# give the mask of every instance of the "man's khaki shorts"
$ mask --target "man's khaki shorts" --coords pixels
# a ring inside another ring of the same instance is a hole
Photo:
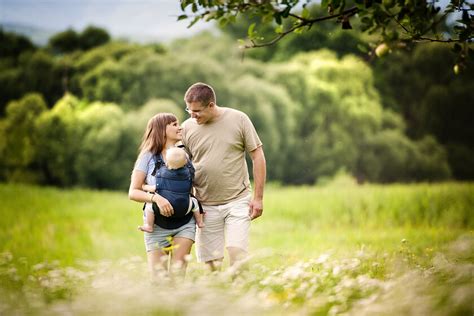
[[[204,219],[205,227],[197,229],[196,240],[196,253],[198,261],[203,262],[224,258],[224,247],[234,247],[239,248],[247,252],[248,250],[250,222],[249,207],[251,196],[250,193],[247,197],[222,205],[202,205],[205,212]]]

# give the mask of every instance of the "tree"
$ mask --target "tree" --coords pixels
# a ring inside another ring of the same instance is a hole
[[[184,14],[179,16],[177,20],[191,19],[190,27],[200,20],[209,21],[215,20],[222,26],[236,21],[237,17],[241,14],[249,16],[260,17],[260,23],[251,23],[247,29],[248,41],[243,44],[243,48],[251,48],[268,46],[277,42],[287,35],[294,32],[305,32],[322,21],[335,20],[340,23],[342,29],[352,29],[351,21],[357,20],[362,31],[378,35],[380,44],[374,52],[378,55],[382,55],[392,48],[406,46],[407,43],[420,42],[437,42],[454,43],[454,49],[458,54],[457,69],[463,68],[468,55],[474,53],[468,46],[473,40],[473,17],[470,13],[474,10],[474,5],[465,0],[450,0],[449,4],[442,10],[438,2],[433,1],[391,0],[357,0],[353,1],[331,0],[322,0],[321,5],[327,14],[313,16],[307,5],[312,1],[292,0],[255,0],[243,1],[237,0],[219,1],[181,0],[181,8]],[[272,23],[275,34],[271,39],[263,38],[259,31],[259,26]],[[444,36],[444,24],[449,19],[460,15],[460,19],[456,20],[452,35],[448,37]]]
[[[32,51],[36,49],[34,45],[30,40],[30,39],[22,35],[14,34],[16,33],[5,32],[0,26],[0,55],[2,59],[9,57],[15,60],[23,52],[28,51]]]
[[[428,135],[433,135],[447,150],[448,159],[453,174],[456,179],[474,179],[474,164],[470,163],[474,145],[474,128],[471,123],[474,112],[472,105],[474,101],[473,91],[474,87],[474,72],[472,68],[457,75],[452,72],[450,64],[453,60],[453,56],[447,47],[438,43],[417,46],[411,53],[397,52],[375,62],[373,67],[374,71],[375,85],[384,97],[382,101],[385,108],[390,108],[401,114],[405,121],[407,134],[414,139],[420,139]]]
[[[98,188],[124,188],[124,182],[128,181],[127,176],[130,172],[131,162],[123,157],[124,147],[123,137],[127,132],[124,127],[123,120],[124,115],[122,110],[117,105],[110,103],[106,104],[98,102],[94,102],[81,112],[77,116],[79,126],[76,132],[78,136],[79,141],[77,145],[79,150],[74,162],[75,171],[78,177],[78,183],[82,186]]]
[[[77,109],[79,106],[79,100],[70,94],[66,94],[63,98],[58,101],[50,111],[46,111],[41,114],[35,122],[35,131],[34,136],[37,155],[37,163],[40,167],[46,183],[63,187],[73,185],[77,183],[77,177],[74,168],[75,158],[80,149],[77,145],[80,141],[77,136]]]
[[[34,141],[35,122],[40,114],[48,109],[42,96],[38,94],[32,93],[26,95],[20,100],[11,101],[8,105],[6,111],[6,117],[0,121],[0,177],[9,181],[30,182],[37,182],[41,179],[37,169],[37,153]]]
[[[84,50],[88,50],[94,47],[102,45],[110,41],[110,36],[105,29],[92,26],[88,26],[79,36],[79,43],[80,47]]]
[[[79,36],[76,31],[72,29],[68,29],[68,30],[58,33],[53,36],[49,39],[49,46],[52,48],[53,52],[60,54],[72,52],[76,50],[80,47],[79,42]]]
[[[49,45],[55,54],[60,54],[69,53],[73,52],[77,50],[89,50],[95,47],[105,44],[110,41],[110,36],[107,31],[101,28],[93,26],[89,26],[81,33],[77,33],[75,30],[71,29],[58,33],[52,36],[49,40]]]

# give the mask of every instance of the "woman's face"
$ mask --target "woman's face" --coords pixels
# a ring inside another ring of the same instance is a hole
[[[182,129],[180,126],[178,121],[176,121],[171,123],[166,126],[166,135],[167,141],[180,141],[182,138]]]

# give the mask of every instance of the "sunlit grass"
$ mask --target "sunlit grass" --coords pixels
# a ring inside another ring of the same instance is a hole
[[[322,315],[329,314],[372,315],[469,315],[473,313],[473,267],[474,239],[473,234],[474,184],[447,183],[385,186],[280,187],[270,185],[266,191],[264,216],[253,223],[251,237],[251,257],[241,270],[225,268],[222,272],[212,274],[191,258],[186,279],[175,281],[164,278],[159,285],[151,285],[148,280],[142,234],[135,229],[141,221],[140,204],[128,201],[126,192],[101,192],[77,189],[71,190],[0,184],[0,314],[127,314],[179,315],[183,314]]]

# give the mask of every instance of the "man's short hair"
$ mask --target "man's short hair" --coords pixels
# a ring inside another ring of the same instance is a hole
[[[189,103],[196,102],[201,102],[203,106],[207,106],[211,102],[216,103],[216,96],[214,91],[211,86],[204,83],[198,82],[189,87],[185,94],[184,98],[185,102]]]

